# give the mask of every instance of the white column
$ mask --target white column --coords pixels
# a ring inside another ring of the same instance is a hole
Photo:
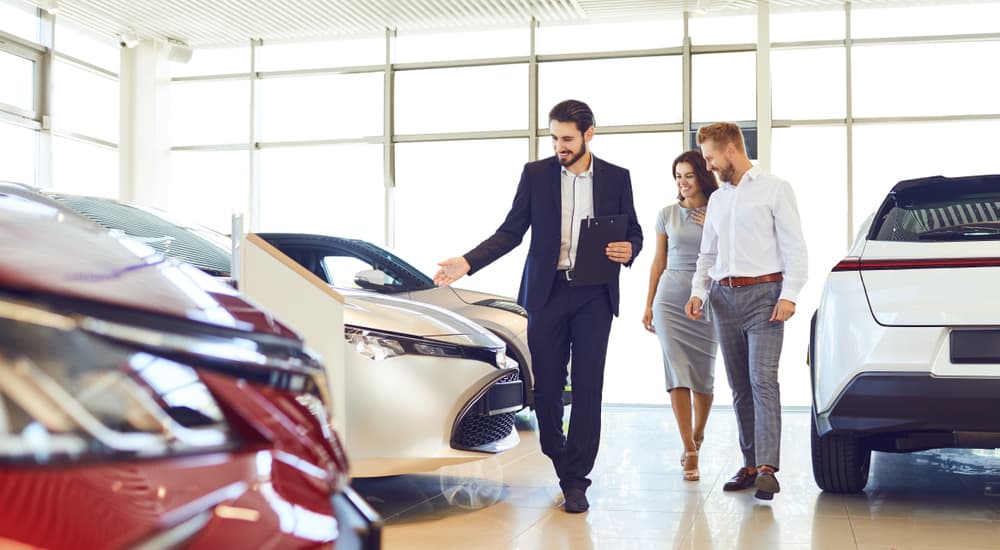
[[[757,84],[757,154],[759,166],[766,172],[770,172],[772,119],[770,67],[769,8],[769,2],[758,2],[757,64],[757,72],[756,76]]]
[[[170,144],[169,139],[169,91],[170,77],[167,57],[168,49],[166,45],[144,40],[134,48],[122,48],[120,68],[120,127],[119,150],[120,174],[120,198],[125,201],[164,209],[168,207],[170,178],[169,167]]]

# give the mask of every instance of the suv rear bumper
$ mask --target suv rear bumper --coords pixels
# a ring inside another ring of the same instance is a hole
[[[822,436],[832,432],[872,439],[872,449],[894,451],[956,447],[983,448],[1000,447],[1000,378],[939,378],[926,373],[866,373],[853,378],[828,411],[816,414],[817,432]]]

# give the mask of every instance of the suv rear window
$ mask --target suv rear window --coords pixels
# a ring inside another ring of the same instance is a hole
[[[1000,187],[996,178],[992,177],[952,179],[936,178],[907,185],[900,184],[890,193],[875,216],[868,239],[883,241],[929,242],[989,240],[1000,240]]]

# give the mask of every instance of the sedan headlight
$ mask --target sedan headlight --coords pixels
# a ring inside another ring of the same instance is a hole
[[[378,361],[405,355],[417,355],[448,358],[462,358],[483,361],[499,368],[505,368],[507,362],[505,345],[495,348],[475,347],[451,344],[428,339],[400,335],[363,328],[347,326],[345,330],[345,342],[360,354],[373,360]]]
[[[0,300],[0,462],[72,460],[122,456],[161,456],[187,451],[223,450],[233,445],[229,426],[216,401],[195,371],[188,365],[114,343],[80,329],[75,318],[10,301]]]

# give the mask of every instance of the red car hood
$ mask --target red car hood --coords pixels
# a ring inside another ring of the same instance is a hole
[[[117,305],[229,328],[295,337],[293,332],[244,299],[233,289],[192,267],[162,257],[149,247],[120,237],[44,198],[37,200],[18,194],[6,194],[0,191],[0,287],[16,291],[37,292]]]

